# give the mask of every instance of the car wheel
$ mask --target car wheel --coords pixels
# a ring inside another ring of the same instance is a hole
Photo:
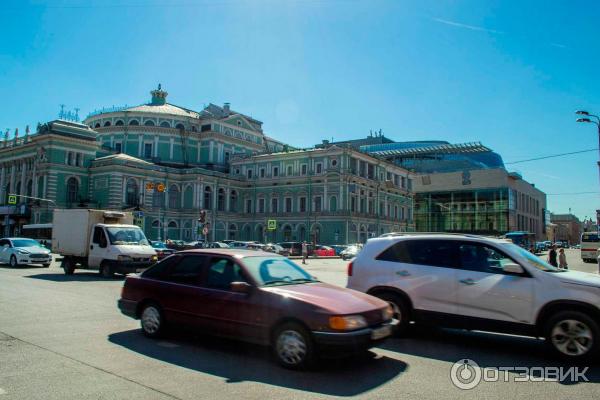
[[[588,359],[599,351],[600,329],[597,323],[586,314],[578,311],[565,311],[557,313],[548,320],[545,326],[545,335],[546,341],[554,353],[563,358],[571,360],[579,360]]]
[[[406,301],[399,296],[393,293],[384,292],[380,294],[375,294],[375,296],[389,303],[392,307],[394,311],[394,319],[399,320],[394,331],[394,336],[400,336],[405,335],[407,331],[410,324],[410,308]]]
[[[314,359],[314,353],[312,341],[309,333],[304,327],[297,323],[285,323],[277,328],[274,335],[273,346],[273,350],[279,364],[288,369],[303,369],[311,365]]]
[[[12,268],[17,268],[19,265],[17,259],[15,255],[11,255],[9,262],[9,266]]]
[[[153,303],[151,303],[144,306],[140,315],[141,328],[143,332],[147,337],[154,338],[160,337],[162,333],[164,325],[164,321],[162,313],[160,307]]]
[[[65,274],[66,275],[71,275],[74,273],[75,267],[73,263],[69,258],[65,258],[62,262],[62,267]]]
[[[99,271],[100,275],[104,278],[112,278],[114,274],[110,265],[106,264],[107,263],[102,263]]]

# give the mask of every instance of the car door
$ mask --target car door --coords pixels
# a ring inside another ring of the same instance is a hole
[[[458,311],[462,316],[499,321],[519,323],[533,323],[534,279],[526,272],[518,275],[504,272],[503,265],[518,263],[501,251],[493,246],[482,243],[464,241],[459,243],[459,267],[456,278],[458,285],[457,295],[458,303]]]
[[[189,254],[191,255],[176,255],[169,257],[162,262],[168,263],[168,267],[165,272],[156,277],[158,282],[154,286],[152,291],[156,294],[157,300],[163,308],[166,320],[175,324],[182,324],[204,328],[204,305],[206,300],[203,289],[200,285],[201,279],[207,256],[203,255]]]
[[[261,336],[262,320],[258,315],[257,311],[259,307],[258,301],[259,295],[257,291],[250,293],[232,292],[231,287],[231,282],[245,282],[250,283],[241,266],[231,258],[224,256],[212,256],[208,262],[205,275],[202,283],[204,295],[203,313],[211,330],[220,335],[234,337],[244,340],[251,341],[259,340]]]
[[[11,253],[12,255],[10,241],[6,239],[2,239],[1,241],[0,239],[0,262],[3,263],[8,263],[10,258]]]
[[[380,265],[371,273],[383,275],[376,278],[388,286],[395,287],[406,293],[410,298],[416,312],[430,313],[453,314],[457,313],[456,300],[456,247],[453,241],[449,240],[425,239],[411,239],[398,241],[380,254],[375,261]]]
[[[108,240],[105,232],[102,227],[96,226],[93,231],[92,240],[90,244],[90,247],[88,259],[88,267],[93,268],[99,268],[102,261],[106,258],[108,251]]]

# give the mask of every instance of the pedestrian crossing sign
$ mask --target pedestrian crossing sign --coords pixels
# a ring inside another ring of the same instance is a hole
[[[267,223],[267,229],[270,230],[276,230],[276,220],[268,220]]]
[[[9,195],[8,198],[8,204],[12,205],[16,205],[17,203],[17,196],[15,195]]]

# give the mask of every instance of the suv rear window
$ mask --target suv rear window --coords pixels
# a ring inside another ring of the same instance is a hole
[[[444,240],[403,240],[394,244],[384,251],[376,258],[377,260],[395,262],[442,267],[455,268],[459,265],[457,247],[456,242]]]

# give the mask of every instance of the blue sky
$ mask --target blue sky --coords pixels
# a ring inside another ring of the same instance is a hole
[[[455,142],[479,141],[499,152],[506,162],[598,147],[595,126],[575,123],[574,110],[581,108],[600,113],[600,82],[598,78],[600,25],[600,3],[592,1],[352,1],[282,0],[230,1],[174,0],[37,1],[3,0],[0,10],[0,89],[2,96],[0,127],[2,131],[56,118],[60,103],[80,108],[83,115],[103,106],[144,103],[159,81],[169,93],[169,102],[199,110],[204,104],[230,102],[233,108],[263,121],[266,134],[304,148],[324,140],[366,137],[370,129],[382,129],[385,135],[396,140],[440,139]],[[594,215],[600,204],[597,152],[508,166],[548,193],[549,209],[560,214],[571,210],[581,218]],[[573,196],[561,193],[595,192]]]

